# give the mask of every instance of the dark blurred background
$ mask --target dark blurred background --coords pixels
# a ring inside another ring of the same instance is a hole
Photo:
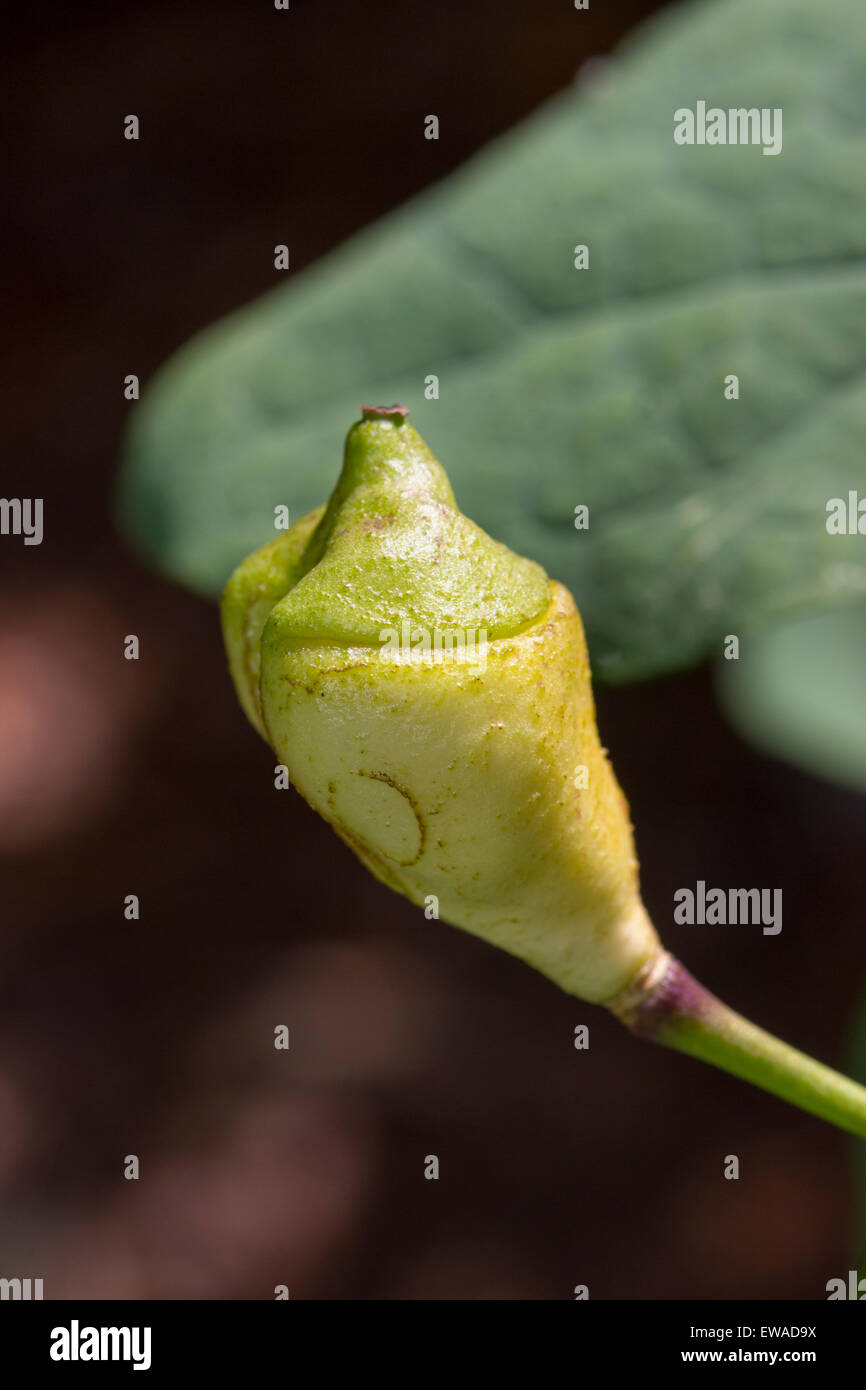
[[[288,15],[259,1],[151,0],[145,5],[19,6],[6,27],[8,151],[3,495],[45,498],[45,543],[0,537],[0,864],[4,923],[0,944],[0,1275],[44,1277],[46,1298],[270,1298],[281,1283],[297,1298],[569,1298],[579,1282],[596,1298],[819,1298],[855,1257],[848,1141],[828,1127],[698,1063],[637,1043],[603,1012],[569,998],[518,962],[424,916],[377,884],[295,794],[272,790],[272,759],[242,718],[226,673],[215,609],[148,573],[112,529],[113,484],[127,413],[123,376],[148,377],[194,331],[274,285],[273,244],[289,242],[294,271],[449,170],[569,81],[656,7],[640,0],[575,12],[569,0],[346,4],[295,0]],[[647,901],[671,949],[731,1004],[825,1060],[841,1066],[864,968],[861,902],[865,802],[749,753],[718,715],[709,671],[598,694],[601,730],[633,807]],[[785,913],[780,937],[746,927],[673,927],[672,892],[701,878],[710,884],[782,887]],[[441,116],[441,140],[418,138],[427,112]],[[141,141],[121,138],[125,114],[141,116]],[[125,634],[141,636],[140,661],[122,659]],[[590,1051],[573,1050],[574,1026],[589,1023]],[[290,1026],[291,1051],[274,1051],[273,1028]],[[724,1181],[725,1155],[740,1155],[741,1180]],[[140,1181],[123,1180],[125,1155],[140,1156]],[[123,919],[128,893],[141,896],[141,920]],[[424,1180],[425,1155],[439,1155],[441,1180]]]

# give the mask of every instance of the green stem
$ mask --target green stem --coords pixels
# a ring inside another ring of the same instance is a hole
[[[700,985],[679,961],[664,951],[645,968],[634,982],[608,1007],[636,1034],[713,1064],[853,1134],[866,1138],[866,1088],[791,1047],[734,1012]]]

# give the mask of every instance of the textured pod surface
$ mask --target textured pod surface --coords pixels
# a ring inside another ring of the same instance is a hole
[[[361,422],[350,431],[343,474],[330,505],[245,561],[227,587],[223,610],[227,646],[242,704],[289,770],[292,782],[379,878],[423,907],[434,894],[440,916],[521,957],[571,992],[599,1002],[615,996],[659,947],[641,903],[628,807],[599,741],[583,627],[569,592],[492,540],[458,512],[443,472],[409,425],[381,420]],[[383,633],[452,631],[454,624],[474,637],[471,646],[390,651]]]

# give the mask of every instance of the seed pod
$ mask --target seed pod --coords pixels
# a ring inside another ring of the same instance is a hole
[[[349,432],[341,476],[329,502],[243,562],[225,588],[221,615],[231,674],[250,721],[271,744],[299,790],[379,878],[421,906],[436,896],[441,917],[519,956],[576,996],[604,1004],[634,1033],[712,1063],[854,1134],[866,1138],[866,1089],[753,1025],[713,996],[661,947],[640,899],[628,807],[598,739],[588,657],[580,618],[569,593],[532,563],[492,540],[460,513],[443,470],[411,426],[402,407],[369,407]]]
[[[407,420],[405,409],[367,408],[348,434],[343,471],[329,503],[242,563],[226,587],[221,614],[232,674],[245,712],[286,766],[294,785],[380,879],[421,906],[434,894],[441,917],[525,959],[571,993],[600,1003],[614,999],[661,949],[640,899],[629,809],[598,738],[588,656],[580,617],[567,590],[477,528],[458,509],[444,471]]]

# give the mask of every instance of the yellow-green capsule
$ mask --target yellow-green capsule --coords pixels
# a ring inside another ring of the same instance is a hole
[[[660,944],[641,902],[628,807],[599,740],[582,622],[569,593],[534,564],[493,540],[459,511],[444,471],[399,408],[367,408],[347,436],[343,470],[330,502],[240,564],[225,590],[221,614],[231,671],[246,714],[287,767],[293,784],[379,878],[423,908],[434,902],[439,916],[521,957],[575,995],[597,1002],[611,1001],[660,953]]]

